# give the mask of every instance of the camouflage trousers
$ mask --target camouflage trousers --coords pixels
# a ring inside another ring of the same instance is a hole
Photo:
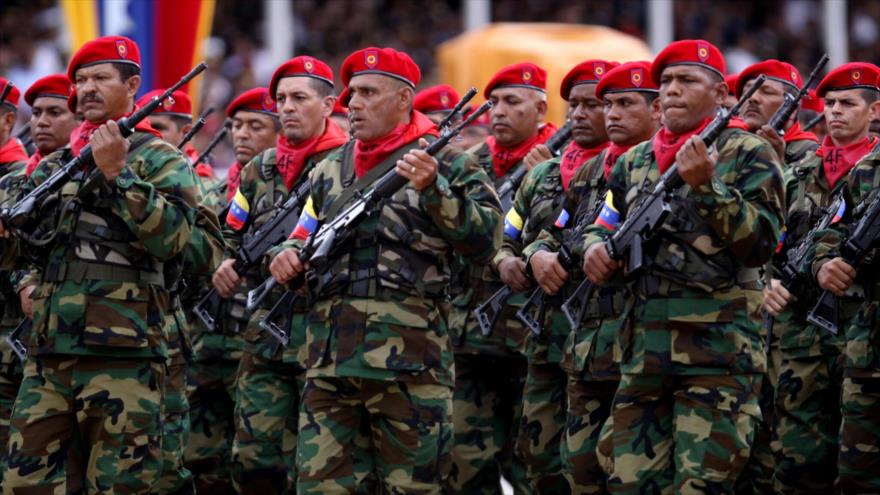
[[[843,380],[842,401],[842,422],[840,432],[839,477],[839,487],[842,494],[880,493],[880,377],[860,377],[848,376]]]
[[[833,493],[837,476],[836,463],[839,446],[839,432],[841,421],[841,387],[843,379],[842,358],[839,352],[830,351],[820,356],[792,358],[784,357],[779,373],[779,384],[775,409],[778,422],[777,433],[781,446],[777,453],[774,477],[774,488],[777,493]]]
[[[602,432],[606,435],[606,443],[610,443],[611,430],[603,428],[610,415],[612,402],[618,385],[617,381],[609,380],[597,381],[577,376],[569,375],[567,385],[568,397],[565,436],[561,452],[563,472],[572,494],[607,494],[607,475],[601,464],[597,451]],[[610,449],[606,456],[611,457]]]
[[[522,413],[522,401],[527,365],[525,357],[500,357],[483,355],[455,354],[456,371],[453,404],[454,439],[451,452],[452,467],[449,479],[449,493],[476,494],[501,494],[500,479],[502,475],[513,485],[517,493],[526,493],[530,491],[523,462],[515,452],[515,443]]]
[[[617,494],[669,493],[734,493],[734,484],[747,463],[760,415],[758,402],[761,379],[759,374],[701,376],[637,375],[624,374],[611,406],[613,469],[608,482],[609,492]]]
[[[90,356],[53,355],[29,357],[25,365],[22,385],[17,397],[11,422],[9,466],[3,486],[5,495],[47,493],[155,493],[154,486],[161,472],[161,408],[166,364],[145,359],[128,359]]]
[[[238,366],[238,361],[223,359],[198,361],[189,367],[187,379],[187,396],[190,407],[190,429],[189,440],[184,450],[184,464],[193,474],[197,493],[226,494],[235,493],[231,478],[231,450],[234,434],[235,378]]]
[[[560,453],[566,417],[566,386],[567,376],[557,363],[529,363],[523,395],[523,410],[516,447],[520,457],[525,463],[527,477],[532,493],[539,494],[543,493],[561,495],[568,492],[568,483],[562,473],[562,464]]]
[[[191,472],[184,466],[183,451],[188,442],[190,418],[188,401],[186,395],[186,383],[187,363],[182,356],[171,358],[171,363],[168,367],[165,390],[165,399],[163,405],[163,412],[162,475],[156,485],[156,489],[159,493],[180,495],[194,493],[193,477]]]
[[[237,384],[237,400],[235,408],[236,431],[232,449],[233,482],[238,493],[246,495],[266,495],[295,493],[296,480],[295,461],[295,451],[297,439],[297,423],[301,396],[305,380],[304,371],[297,366],[276,360],[268,360],[245,351],[238,369]]]
[[[0,487],[3,487],[4,473],[6,469],[7,447],[9,435],[9,423],[12,413],[13,405],[21,383],[22,375],[21,366],[11,352],[7,354],[3,353],[0,362]],[[0,334],[0,338],[5,337]]]
[[[311,377],[306,380],[299,421],[299,435],[297,447],[297,494],[381,493],[398,494],[440,494],[449,471],[449,450],[452,434],[451,416],[452,390],[447,386],[435,384],[417,384],[348,377]],[[375,479],[380,486],[368,486]]]

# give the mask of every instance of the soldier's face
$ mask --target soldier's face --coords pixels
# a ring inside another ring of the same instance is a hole
[[[569,115],[572,122],[572,135],[575,142],[581,147],[592,147],[608,140],[608,135],[605,128],[605,119],[603,101],[595,96],[596,84],[588,83],[573,86],[570,92],[568,101],[570,110]]]
[[[770,119],[783,103],[785,99],[785,91],[783,83],[775,80],[767,79],[746,102],[741,113],[741,117],[747,124],[750,131],[754,132],[764,125],[768,123]],[[743,88],[743,92],[748,92],[754,84],[754,79],[747,81]]]
[[[240,110],[233,115],[231,133],[232,131],[233,150],[237,162],[243,165],[247,163],[257,154],[276,145],[277,134],[275,118],[259,112],[252,112]]]
[[[654,98],[649,104],[644,95],[638,92],[623,92],[604,95],[605,126],[609,139],[616,144],[625,145],[633,145],[646,140],[652,136],[657,127],[660,112],[658,99]]]
[[[322,96],[315,87],[315,83],[330,87],[326,83],[307,77],[286,77],[279,80],[276,90],[276,96],[277,109],[284,136],[292,143],[299,143],[317,136],[323,131],[325,119],[331,114],[334,100],[332,96]]]
[[[110,62],[77,69],[75,75],[75,82],[78,103],[77,110],[82,112],[85,120],[94,123],[102,123],[107,120],[121,117],[133,109],[134,97],[140,85],[140,76],[134,76],[123,82],[118,71]]]
[[[54,97],[39,97],[34,100],[30,121],[32,137],[36,147],[43,157],[68,143],[72,131],[78,125],[75,116],[67,107],[67,100]]]
[[[539,125],[544,121],[547,105],[542,93],[533,89],[514,87],[503,87],[494,89],[489,96],[494,105],[489,112],[491,132],[499,145],[506,146],[515,146],[538,132]]]
[[[155,128],[160,133],[163,140],[175,146],[179,143],[191,127],[191,125],[178,127],[178,125],[169,115],[154,115],[149,116],[148,118],[153,128]]]
[[[867,135],[872,119],[878,116],[880,109],[880,102],[869,103],[864,97],[862,89],[847,89],[849,90],[828,91],[825,95],[825,103],[824,112],[826,125],[828,133],[835,145],[840,146],[855,143]]]
[[[408,121],[412,106],[413,90],[406,84],[393,78],[377,74],[364,74],[355,76],[350,80],[348,88],[350,96],[348,108],[352,135],[360,141],[370,141],[383,137],[393,130],[396,126]]]
[[[720,77],[701,67],[689,65],[666,66],[661,75],[660,86],[660,102],[663,113],[663,123],[672,133],[683,133],[693,130],[706,118],[713,116],[716,108],[721,105],[728,91],[727,86]]]

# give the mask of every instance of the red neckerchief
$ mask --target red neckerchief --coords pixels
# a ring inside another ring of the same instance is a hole
[[[835,186],[837,182],[849,172],[861,158],[870,153],[879,138],[867,136],[862,140],[856,143],[840,147],[834,145],[830,136],[826,136],[816,154],[821,157],[826,178],[831,188]]]
[[[198,152],[191,143],[187,143],[184,147],[182,151],[185,156],[189,159],[191,163],[195,163],[199,156]]]
[[[81,151],[89,142],[95,131],[106,122],[101,122],[96,124],[85,120],[81,125],[75,128],[71,134],[70,139],[70,146],[74,156],[78,157]],[[135,131],[151,133],[157,137],[161,138],[161,134],[152,127],[148,119],[142,119],[135,127]],[[130,113],[123,116],[124,117],[132,114]]]
[[[202,162],[196,165],[195,170],[196,174],[200,177],[213,178],[215,177],[213,169],[210,165],[204,162]]]
[[[621,156],[629,150],[634,145],[620,145],[612,142],[606,153],[604,163],[603,162],[604,177],[607,181],[610,175],[612,168],[619,158]]]
[[[672,165],[675,160],[675,156],[679,150],[690,137],[699,133],[712,121],[712,117],[708,117],[692,130],[679,134],[675,134],[671,132],[664,126],[656,133],[652,139],[653,143],[653,150],[661,175]]]
[[[799,122],[795,122],[784,134],[783,139],[786,144],[794,141],[809,140],[818,143],[818,137],[814,133],[802,130]]]
[[[608,142],[603,142],[595,147],[587,148],[580,147],[573,139],[566,148],[563,154],[560,164],[560,173],[563,187],[566,192],[568,191],[570,182],[577,170],[589,160],[595,157],[604,149],[608,146]]]
[[[286,186],[289,191],[301,172],[308,158],[317,153],[340,146],[347,141],[347,137],[333,120],[326,118],[324,132],[320,135],[296,144],[291,144],[286,137],[279,133],[276,143],[277,149],[277,166]]]
[[[558,129],[551,123],[546,123],[534,135],[518,144],[511,147],[505,147],[498,144],[493,136],[487,137],[486,142],[492,155],[492,162],[496,178],[503,177],[515,164],[520,162],[534,146],[545,143]]]
[[[244,165],[236,161],[229,167],[227,174],[227,202],[231,201],[237,191],[240,181],[240,175]]]
[[[399,125],[384,136],[370,142],[356,141],[354,157],[355,169],[355,174],[358,178],[362,177],[370,170],[402,146],[422,136],[429,134],[434,136],[438,135],[435,124],[420,112],[412,111],[409,123]]]
[[[746,131],[748,132],[749,130],[748,126],[745,121],[736,116],[735,116],[730,119],[727,128],[734,128]]]
[[[8,163],[28,160],[28,156],[22,144],[16,139],[11,137],[7,141],[0,149],[0,163]]]
[[[39,150],[36,150],[34,154],[28,159],[26,166],[25,174],[29,177],[37,167],[39,163],[43,157]]]

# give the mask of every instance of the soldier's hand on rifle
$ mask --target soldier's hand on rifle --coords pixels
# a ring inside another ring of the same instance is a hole
[[[217,269],[212,277],[212,284],[222,298],[226,299],[232,296],[236,289],[240,285],[241,281],[240,277],[233,268],[235,261],[234,259],[225,259]]]
[[[772,279],[770,285],[763,288],[763,307],[772,316],[778,316],[787,306],[792,301],[797,300],[780,282],[778,279]]]
[[[783,139],[774,129],[767,125],[765,125],[757,130],[756,134],[768,141],[768,142],[773,148],[775,150],[780,161],[784,160],[784,153],[785,143]]]
[[[115,121],[111,120],[97,128],[90,141],[95,163],[98,168],[107,180],[114,180],[124,167],[130,144],[128,140],[122,136],[118,125]]]
[[[19,293],[21,310],[25,315],[28,319],[33,319],[33,306],[31,296],[37,285],[28,285],[22,289]]]
[[[530,258],[529,262],[534,277],[544,292],[549,295],[555,295],[564,285],[568,278],[568,273],[559,262],[558,253],[543,250],[535,252]]]
[[[715,173],[715,167],[717,159],[717,152],[710,152],[700,137],[696,135],[688,139],[676,155],[677,168],[679,174],[685,182],[693,188],[695,188],[711,180]]]
[[[817,274],[817,282],[822,289],[827,290],[837,296],[843,296],[854,281],[856,273],[855,269],[841,258],[838,257],[833,259],[822,266]]]
[[[423,150],[430,144],[424,138],[420,138],[419,144],[422,149],[418,150],[413,150],[405,154],[396,164],[396,173],[409,179],[415,189],[420,191],[431,185],[435,182],[438,169],[438,164],[437,160]]]
[[[538,144],[530,150],[524,159],[524,162],[530,171],[535,165],[554,158],[552,154],[547,146],[543,144]]]
[[[277,254],[270,264],[269,271],[279,284],[283,284],[295,278],[301,273],[306,270],[307,266],[303,264],[299,257],[299,251],[292,248],[287,248]]]
[[[611,258],[604,243],[598,243],[590,246],[587,250],[584,257],[583,270],[588,279],[595,285],[602,285],[619,269],[619,263]]]
[[[516,292],[522,292],[528,290],[531,284],[525,273],[526,265],[524,260],[517,256],[508,256],[498,263],[498,268],[501,280],[512,289]]]

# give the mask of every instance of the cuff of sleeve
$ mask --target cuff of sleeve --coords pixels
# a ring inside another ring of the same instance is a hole
[[[434,183],[422,190],[420,196],[424,203],[435,203],[440,201],[444,197],[448,196],[450,193],[450,188],[448,180],[443,176],[438,173]]]

